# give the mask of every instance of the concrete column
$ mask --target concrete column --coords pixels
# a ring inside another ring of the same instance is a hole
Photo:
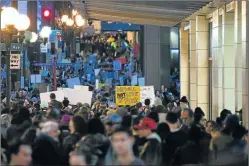
[[[141,53],[143,54],[142,61],[143,72],[145,77],[145,81],[146,85],[154,85],[155,89],[159,89],[162,84],[166,86],[164,87],[169,87],[170,65],[170,28],[156,26],[146,25],[142,27],[143,37],[142,49]]]
[[[247,1],[242,1],[242,12],[241,10],[242,16],[242,72],[243,82],[242,80],[243,88],[243,92],[242,90],[243,96],[243,106],[242,110],[243,114],[243,122],[247,127],[248,125],[248,69],[249,51],[249,12],[249,2]]]
[[[209,94],[208,90],[209,80],[209,72],[208,68],[209,56],[209,23],[205,16],[197,16],[196,19],[196,58],[197,66],[196,70],[197,74],[197,101],[197,106],[202,108],[206,116],[207,117],[208,117],[209,109],[208,105],[209,101]]]
[[[235,61],[234,32],[234,13],[227,13],[224,11],[222,15],[222,45],[223,65],[223,96],[224,102],[223,100],[224,108],[231,110],[234,114],[235,110]]]
[[[184,30],[184,25],[182,24],[180,28],[180,83],[181,85],[180,96],[189,96],[189,72],[188,55],[188,37],[189,37],[188,33],[189,32]]]
[[[222,20],[220,15],[219,17],[219,10],[217,10],[213,12],[212,32],[212,118],[213,120],[217,118],[218,117],[220,112],[223,108],[223,95],[222,90],[223,92],[222,85],[223,66],[222,49]]]
[[[241,1],[235,1],[234,16],[234,24],[235,50],[235,110],[238,111],[242,108],[242,57],[241,53],[242,49],[242,45],[241,20]]]
[[[197,73],[196,66],[197,68],[196,53],[196,21],[194,20],[190,20],[189,40],[189,46],[190,52],[189,50],[190,56],[189,54],[190,58],[190,105],[193,109],[197,107],[197,99],[196,101],[197,95],[197,87],[196,83],[197,77]]]

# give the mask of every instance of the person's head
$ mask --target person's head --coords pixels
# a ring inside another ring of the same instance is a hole
[[[200,115],[205,116],[205,114],[201,108],[200,107],[196,107],[194,113],[195,114],[202,114]]]
[[[142,103],[140,102],[136,104],[136,108],[138,109],[142,108]]]
[[[238,124],[239,126],[239,119],[237,115],[228,115],[225,120],[224,123],[225,121],[225,126],[223,130],[222,131],[223,135],[224,134],[230,135],[235,129],[235,126],[236,128]]]
[[[147,117],[153,119],[157,124],[159,121],[159,116],[157,112],[153,111],[154,112],[150,112]]]
[[[63,100],[62,104],[63,104],[64,107],[68,107],[69,103],[69,100]]]
[[[70,156],[69,162],[70,166],[83,166],[87,165],[85,159],[84,155],[81,153],[77,151],[73,152],[72,153],[71,151]]]
[[[206,121],[203,115],[203,114],[196,113],[195,115],[194,113],[194,123],[198,124],[204,126],[202,127],[206,126]]]
[[[31,154],[32,156],[32,150],[30,145],[26,144],[23,142],[17,139],[14,139],[10,142],[9,147],[9,151],[11,159],[11,163],[15,165],[20,165],[27,166],[31,163],[32,159]]]
[[[80,133],[82,136],[87,134],[87,125],[83,118],[80,116],[73,116],[70,121],[69,124],[69,128],[71,133]]]
[[[42,133],[51,137],[52,138],[56,141],[58,141],[58,137],[60,133],[59,128],[59,124],[53,121],[48,121],[44,123],[40,126],[42,127],[41,130]]]
[[[115,130],[121,126],[122,119],[119,115],[115,114],[112,114],[108,116],[107,117],[105,120],[105,128],[108,134],[112,134]]]
[[[132,154],[133,152],[132,146],[133,147],[134,140],[132,136],[132,132],[131,131],[126,129],[127,128],[117,128],[112,135],[111,140],[113,147],[114,150],[118,157],[119,156],[126,156],[128,154]]]
[[[108,100],[106,98],[102,98],[100,102],[100,105],[99,105],[101,109],[106,109],[107,108]]]
[[[220,120],[223,122],[226,118],[227,116],[232,114],[230,110],[224,109],[220,112]]]
[[[145,137],[149,136],[152,132],[154,130],[156,130],[157,126],[156,122],[153,119],[149,118],[146,117],[146,118],[141,119],[139,124],[134,126],[135,129],[137,129],[140,137]]]
[[[215,122],[213,121],[208,121],[206,125],[205,130],[208,134],[211,134],[212,129],[215,124]]]
[[[89,121],[87,127],[88,125],[88,134],[95,134],[99,133],[105,135],[106,131],[105,133],[105,127],[104,125],[99,118],[94,118],[90,120]]]
[[[215,138],[219,136],[220,135],[221,127],[220,125],[216,124],[214,125],[213,125],[210,133],[213,139],[214,138]]]
[[[59,110],[56,108],[50,107],[46,112],[46,118],[50,120],[52,120],[59,121],[60,119],[60,110]]]
[[[21,119],[25,121],[25,120],[29,120],[30,118],[30,112],[28,108],[24,107],[22,107],[21,109],[20,107],[18,114]]]
[[[155,107],[155,112],[160,113],[164,113],[168,111],[161,105],[159,105]]]
[[[159,90],[158,89],[155,93],[156,96],[159,97],[161,96],[159,95],[161,95]]]
[[[182,110],[181,113],[181,119],[183,123],[184,124],[188,126],[190,126],[192,124],[193,120],[193,115],[194,115],[192,110],[188,108],[186,108]]]
[[[53,100],[55,100],[56,99],[56,95],[53,93],[50,94],[50,99]]]
[[[9,108],[5,108],[1,109],[0,107],[1,111],[2,109],[1,114],[9,114],[10,113],[10,109]]]
[[[168,114],[166,116],[166,122],[169,126],[171,131],[178,128],[178,117],[176,113],[172,112],[168,112]]]
[[[144,104],[147,106],[151,105],[150,104],[150,99],[145,99]]]

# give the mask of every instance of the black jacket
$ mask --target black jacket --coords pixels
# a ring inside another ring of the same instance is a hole
[[[33,147],[33,151],[32,155],[33,161],[33,165],[60,165],[61,163],[61,156],[59,147],[57,142],[54,140],[49,136],[44,134],[40,134],[36,140]]]
[[[164,142],[162,152],[163,158],[162,156],[164,165],[166,165],[170,163],[175,152],[177,148],[178,148],[184,145],[188,140],[188,135],[184,132],[181,130],[177,130],[179,131],[172,132],[169,134],[167,138],[165,144]]]
[[[82,137],[82,135],[78,133],[74,133],[72,134],[71,134],[64,139],[63,142],[63,164],[68,165],[69,165],[69,154],[74,148],[76,144]]]
[[[7,127],[6,135],[6,139],[9,144],[10,140],[11,142],[13,138],[21,138],[21,137],[25,132],[31,125],[31,122],[27,120],[22,123],[20,124],[12,124],[8,129]]]
[[[174,166],[178,166],[188,164],[199,164],[201,159],[200,152],[200,148],[195,142],[189,141],[186,144],[181,147],[178,148],[175,153],[172,159],[171,165]]]
[[[140,158],[144,161],[146,165],[161,165],[161,140],[159,136],[155,133],[152,133],[148,138],[147,136],[147,141],[142,148],[142,150],[140,152]]]

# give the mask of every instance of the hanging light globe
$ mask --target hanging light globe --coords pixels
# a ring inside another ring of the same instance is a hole
[[[19,31],[24,31],[28,29],[30,25],[30,19],[28,18],[29,17],[23,14],[19,14],[18,18],[16,19],[15,28]]]

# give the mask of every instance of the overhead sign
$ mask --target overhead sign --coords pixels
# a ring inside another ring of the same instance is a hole
[[[11,43],[11,45],[10,50],[13,51],[21,51],[22,49],[22,44],[18,43]]]
[[[116,104],[120,106],[124,106],[128,105],[132,106],[138,104],[136,103],[140,102],[140,87],[138,86],[116,86]]]
[[[20,69],[20,54],[11,54],[10,57],[10,69]]]

